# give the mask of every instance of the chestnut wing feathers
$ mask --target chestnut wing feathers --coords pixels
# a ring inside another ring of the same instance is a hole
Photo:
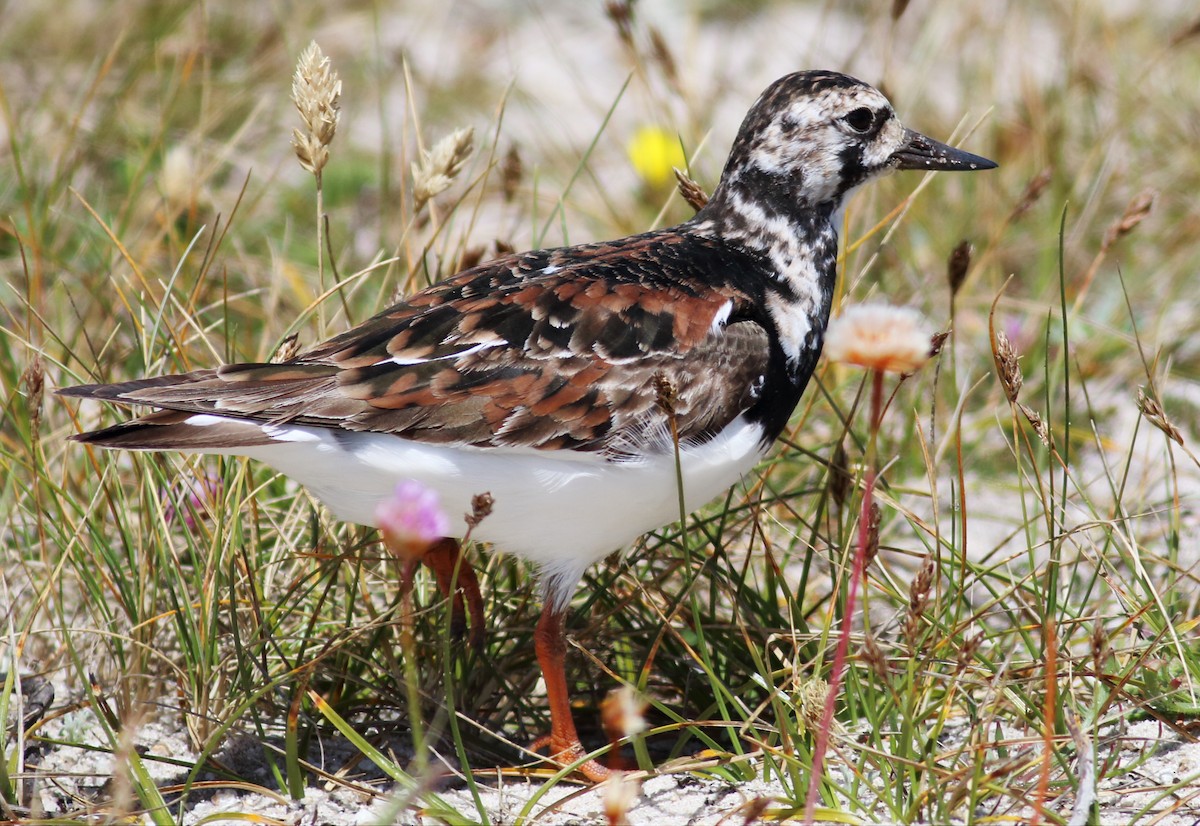
[[[441,282],[296,358],[282,364],[241,364],[181,376],[78,389],[77,394],[176,410],[357,431],[386,432],[429,443],[600,451],[614,458],[671,449],[670,406],[680,441],[704,441],[753,404],[768,363],[768,334],[750,313],[750,297],[728,284],[685,280],[676,240],[651,232],[617,242],[505,257]]]

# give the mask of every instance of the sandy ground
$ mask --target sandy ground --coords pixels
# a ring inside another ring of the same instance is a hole
[[[259,816],[269,823],[374,826],[441,822],[414,809],[405,794],[364,763],[354,768],[351,786],[329,783],[309,785],[301,801],[265,791],[274,788],[260,748],[251,737],[230,737],[215,759],[261,787],[256,791],[221,781],[214,792],[197,786],[189,795],[181,813],[173,811],[180,824],[238,824]],[[1200,744],[1154,721],[1145,720],[1100,733],[1093,765],[1104,767],[1094,789],[1101,813],[1099,821],[1071,817],[1076,801],[1072,796],[1049,800],[1049,810],[1071,823],[1128,824],[1136,819],[1161,826],[1192,826],[1200,820]],[[26,769],[38,778],[25,787],[34,800],[34,816],[80,817],[89,801],[111,798],[118,804],[109,812],[137,808],[122,780],[121,760],[110,752],[102,730],[88,710],[78,710],[49,721],[40,732],[46,739],[96,745],[96,750],[74,747],[33,746],[26,754]],[[627,780],[637,790],[621,821],[632,826],[667,824],[703,826],[741,822],[761,805],[781,813],[785,791],[779,783],[761,778],[737,784],[698,773],[627,774]],[[489,776],[481,771],[476,778],[479,796],[492,824],[534,822],[548,826],[605,823],[604,809],[620,792],[612,782],[596,787],[562,783],[545,792],[545,777]],[[187,770],[162,758],[188,762],[196,757],[176,714],[164,714],[136,729],[134,744],[157,783],[167,791],[186,781]],[[448,774],[437,794],[466,818],[480,820],[472,792]],[[312,748],[307,759],[329,771],[339,769],[353,751],[333,740]],[[997,822],[1021,823],[1031,812],[996,812]],[[69,686],[58,683],[58,703],[71,696]],[[947,748],[966,726],[951,727]],[[1182,783],[1182,791],[1163,795],[1161,788]],[[859,823],[889,823],[882,817],[854,819]],[[831,770],[836,774],[845,770],[835,762]],[[173,808],[180,798],[167,795]],[[1078,760],[1073,770],[1086,771]]]

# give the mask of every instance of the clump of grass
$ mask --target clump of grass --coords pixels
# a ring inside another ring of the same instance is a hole
[[[668,127],[686,149],[692,208],[721,169],[719,101],[750,102],[744,74],[705,86],[697,56],[618,3],[612,10],[622,72],[593,110],[584,144],[557,148],[521,90],[509,97],[488,78],[399,71],[384,47],[333,50],[347,97],[315,54],[308,73],[326,93],[302,130],[318,191],[286,160],[287,78],[315,20],[299,15],[277,31],[217,7],[183,6],[136,17],[113,46],[68,19],[46,39],[45,11],[14,5],[0,40],[24,81],[3,85],[0,241],[0,535],[6,677],[45,674],[65,687],[47,719],[8,741],[0,792],[6,818],[32,817],[36,784],[63,783],[81,795],[67,815],[144,811],[160,822],[180,820],[201,783],[289,797],[318,777],[454,822],[492,817],[477,797],[461,812],[431,789],[440,774],[514,766],[545,720],[530,643],[537,599],[525,565],[475,553],[491,623],[481,655],[456,645],[436,584],[418,573],[407,615],[392,561],[370,531],[334,524],[297,487],[250,462],[97,454],[63,442],[68,434],[114,421],[109,411],[60,404],[44,391],[79,380],[107,380],[294,353],[291,322],[323,307],[335,284],[347,317],[378,310],[387,297],[496,249],[619,235],[690,214],[684,199],[639,189],[624,159],[627,119]],[[774,817],[802,811],[809,788],[820,788],[823,814],[910,822],[992,818],[1066,820],[1153,749],[1126,736],[1131,716],[1176,725],[1196,712],[1194,528],[1187,517],[1194,472],[1195,313],[1184,312],[1199,265],[1188,204],[1200,178],[1182,121],[1197,65],[1185,24],[1160,31],[1141,18],[1119,28],[1123,47],[1098,66],[1087,50],[1063,49],[1063,76],[1031,81],[1007,97],[972,61],[992,48],[944,54],[972,107],[998,104],[974,139],[999,151],[1002,169],[985,181],[884,181],[848,205],[840,304],[882,297],[913,303],[953,328],[935,368],[922,370],[892,393],[869,461],[871,385],[843,368],[822,369],[773,459],[724,499],[592,570],[573,604],[569,670],[587,722],[611,687],[629,684],[648,700],[647,729],[626,748],[641,770],[769,778],[780,792],[752,809]],[[910,11],[867,39],[889,56],[883,80],[912,124],[936,132],[939,89],[922,47],[957,20],[961,36],[1004,40],[988,21],[948,8],[924,19]],[[479,147],[437,142],[428,157],[460,158],[448,187],[421,199],[392,163],[424,159],[416,134],[453,135],[471,112]],[[1066,44],[1105,42],[1117,32],[1100,10],[1051,19],[1032,8],[1011,10],[1011,32],[1052,31]],[[96,748],[118,759],[125,797],[48,768],[47,753]],[[865,508],[860,476],[877,465],[880,510],[855,612],[847,591]],[[187,730],[192,752],[168,759],[140,747],[156,719]],[[840,692],[818,692],[830,660],[828,639],[851,621]],[[353,123],[374,108],[401,131],[376,147],[353,141]],[[234,738],[258,749],[265,775],[243,775],[222,755]],[[335,780],[317,763],[321,747],[336,741],[352,748]],[[820,715],[836,696],[824,772],[814,771]],[[418,772],[410,722],[423,720],[429,772]],[[1124,814],[1148,822],[1168,804],[1148,798]],[[503,99],[504,122],[481,127],[482,113]],[[212,493],[212,507],[188,507],[194,490]],[[388,108],[403,93],[412,103],[402,118]],[[399,643],[405,617],[415,656]],[[610,811],[634,804],[614,790]],[[1188,794],[1187,777],[1160,792]]]

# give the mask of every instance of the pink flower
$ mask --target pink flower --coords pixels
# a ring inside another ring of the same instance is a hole
[[[183,522],[189,530],[195,530],[197,526],[197,517],[207,518],[215,513],[224,487],[222,478],[214,473],[206,471],[202,476],[186,478],[179,483],[179,490],[177,494],[163,493],[165,519],[170,524],[180,517],[180,510],[175,503],[176,496],[182,498],[182,514]]]
[[[449,519],[441,508],[439,498],[436,492],[416,481],[405,481],[398,484],[392,496],[379,503],[375,510],[375,522],[388,546],[394,552],[403,557],[419,556],[435,542],[448,535],[450,528]]]

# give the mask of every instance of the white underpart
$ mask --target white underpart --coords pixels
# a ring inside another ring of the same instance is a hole
[[[507,344],[502,339],[479,343],[462,350],[429,358],[417,357],[408,357],[404,358],[395,356],[380,361],[375,365],[393,363],[402,366],[420,364],[435,361],[444,361],[457,359],[491,348]]]
[[[733,304],[732,300],[728,300],[719,308],[714,317],[710,326],[710,334],[719,333],[726,325],[731,314]]]
[[[552,597],[563,601],[588,566],[644,534],[678,519],[679,507],[674,452],[613,461],[592,453],[430,445],[385,434],[344,432],[294,425],[245,425],[262,429],[276,444],[213,451],[256,458],[304,485],[341,520],[372,525],[377,504],[393,493],[399,481],[414,480],[436,491],[459,536],[466,529],[462,516],[470,512],[472,496],[486,492],[495,497],[493,510],[472,533],[472,537],[540,564],[543,573],[561,588]],[[680,454],[686,509],[693,510],[729,488],[764,456],[761,426],[739,417],[706,444],[681,446]],[[229,423],[229,419],[197,415],[189,421],[197,425]]]

